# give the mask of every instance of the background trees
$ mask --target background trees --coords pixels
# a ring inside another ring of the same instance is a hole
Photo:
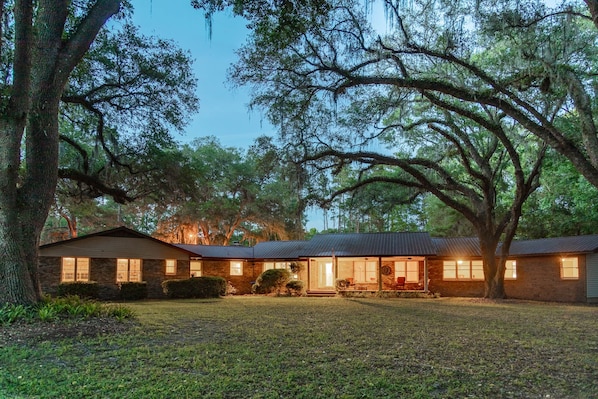
[[[386,30],[371,25],[361,3],[335,0],[317,20],[308,16],[302,19],[303,29],[279,42],[271,41],[274,31],[267,29],[273,17],[254,14],[262,23],[244,50],[232,74],[238,83],[255,86],[254,104],[265,108],[287,142],[303,144],[307,160],[331,160],[338,171],[348,164],[357,163],[362,171],[360,181],[338,191],[343,193],[377,181],[393,182],[429,191],[463,216],[474,226],[485,254],[488,296],[501,296],[502,266],[492,261],[499,239],[504,240],[502,250],[506,252],[515,233],[523,204],[536,185],[545,142],[567,159],[594,185],[598,185],[596,155],[598,148],[593,119],[593,92],[596,31],[584,9],[571,4],[552,10],[538,2],[460,2],[413,1],[408,7],[401,2],[384,1],[390,28]],[[369,172],[390,167],[409,176],[371,177]],[[299,9],[307,4],[291,3]]]

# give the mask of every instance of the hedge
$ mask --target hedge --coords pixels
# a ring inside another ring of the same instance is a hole
[[[226,294],[227,281],[223,277],[207,276],[203,276],[201,277],[194,277],[182,280],[167,280],[162,283],[163,291],[167,297],[172,298],[217,298]]]
[[[121,299],[126,300],[139,300],[147,298],[148,293],[147,286],[147,282],[123,282],[119,284],[120,294]]]
[[[59,297],[76,296],[83,298],[88,298],[95,299],[99,298],[99,287],[97,282],[89,281],[91,282],[64,282],[59,284],[57,294]]]

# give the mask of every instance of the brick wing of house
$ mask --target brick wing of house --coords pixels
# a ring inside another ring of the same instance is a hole
[[[477,238],[432,238],[425,232],[320,234],[307,241],[280,241],[262,242],[253,247],[237,246],[172,245],[124,227],[105,231],[41,246],[39,262],[42,287],[45,293],[55,294],[60,283],[76,281],[96,281],[100,287],[100,296],[104,299],[117,299],[119,283],[130,281],[147,282],[149,298],[163,298],[162,281],[197,276],[221,276],[228,280],[238,294],[249,294],[253,283],[263,271],[276,268],[293,269],[293,278],[304,281],[309,295],[329,295],[359,293],[377,293],[432,292],[444,296],[482,297],[484,290],[483,265]],[[509,297],[534,300],[570,302],[598,302],[598,235],[513,241],[505,273],[505,289]]]

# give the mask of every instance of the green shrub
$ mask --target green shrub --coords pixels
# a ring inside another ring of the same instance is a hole
[[[299,280],[294,280],[287,282],[286,286],[287,292],[290,296],[296,295],[297,296],[303,296],[305,293],[305,285],[303,281]]]
[[[217,298],[226,294],[227,286],[227,282],[223,277],[207,276],[200,277],[193,277],[189,279],[179,280],[167,280],[162,283],[164,293],[170,298]]]
[[[121,299],[126,300],[137,300],[146,299],[148,294],[146,282],[124,282],[119,284],[120,294]]]
[[[263,272],[257,279],[255,285],[255,293],[260,293],[267,294],[275,292],[279,296],[283,288],[289,281],[291,277],[290,272],[285,269],[270,269]],[[252,292],[254,291],[254,287],[252,287]]]
[[[98,298],[99,288],[97,282],[67,282],[63,283],[60,283],[58,287],[58,297],[77,296],[81,298],[87,298],[96,299]]]

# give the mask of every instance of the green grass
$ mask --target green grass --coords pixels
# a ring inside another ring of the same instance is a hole
[[[459,299],[374,299],[241,297],[216,300],[147,301],[128,304],[136,316],[136,324],[125,333],[95,337],[73,336],[63,339],[10,344],[0,348],[0,397],[17,398],[441,398],[598,398],[598,307],[519,302],[492,303]]]

